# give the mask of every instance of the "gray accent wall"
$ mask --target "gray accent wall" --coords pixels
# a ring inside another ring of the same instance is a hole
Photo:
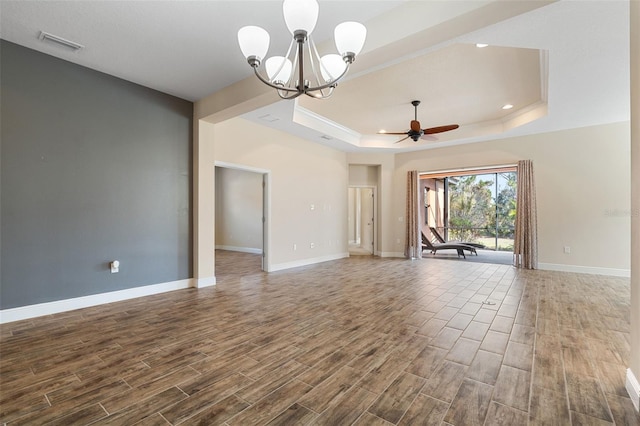
[[[0,310],[192,278],[191,161],[193,103],[37,52],[3,40],[0,45],[1,116],[0,237]],[[113,260],[120,260],[120,273],[111,274],[108,263]]]

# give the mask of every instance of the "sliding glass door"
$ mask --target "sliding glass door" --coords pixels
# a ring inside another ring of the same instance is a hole
[[[484,244],[487,249],[502,251],[512,251],[515,218],[517,173],[514,168],[503,168],[498,171],[489,172],[489,170],[435,174],[421,176],[424,206],[424,226],[431,233],[434,240],[439,239],[450,241],[464,241]]]

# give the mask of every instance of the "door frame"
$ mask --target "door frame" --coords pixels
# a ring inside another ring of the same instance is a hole
[[[372,255],[379,256],[380,253],[377,246],[378,240],[378,215],[377,186],[373,185],[348,185],[348,189],[353,188],[363,188],[372,190],[373,197],[373,237],[373,246]]]
[[[266,272],[271,272],[271,263],[270,259],[271,245],[270,237],[271,233],[271,170],[264,169],[238,164],[220,161],[214,161],[214,180],[215,178],[215,167],[218,167],[243,171],[260,174],[262,175],[262,204],[263,208],[262,215],[262,270]],[[215,231],[215,213],[214,215],[214,229]],[[214,254],[214,266],[215,264],[215,252]]]

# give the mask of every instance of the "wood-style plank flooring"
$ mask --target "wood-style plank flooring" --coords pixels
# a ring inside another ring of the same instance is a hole
[[[624,388],[629,356],[629,283],[628,279],[543,271],[519,271],[509,266],[427,259],[413,261],[357,257],[268,274],[259,271],[259,256],[217,251],[217,286],[200,290],[190,289],[2,325],[0,336],[0,424],[229,425],[292,425],[297,424],[356,425],[576,425],[639,424],[639,419]]]

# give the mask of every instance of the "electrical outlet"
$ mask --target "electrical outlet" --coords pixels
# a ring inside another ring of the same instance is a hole
[[[297,249],[297,245],[295,244],[293,244],[293,251],[296,251]]]
[[[310,248],[313,249],[315,248],[315,243],[311,242],[310,244]]]
[[[564,253],[566,254],[570,254],[571,252],[571,247],[569,246],[564,246]]]

